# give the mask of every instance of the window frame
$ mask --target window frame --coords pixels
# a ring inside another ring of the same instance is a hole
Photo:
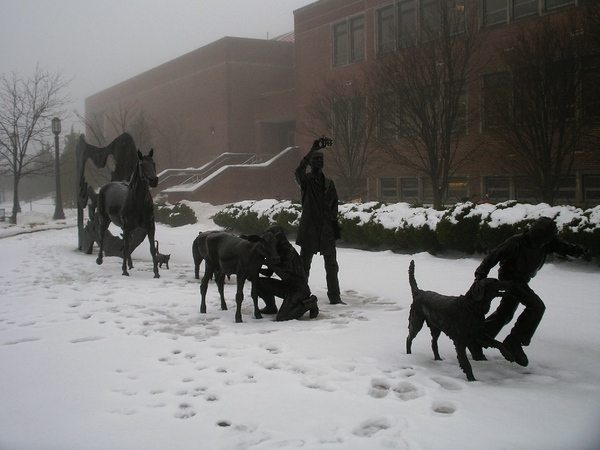
[[[365,14],[363,13],[358,15],[346,18],[331,25],[332,46],[331,59],[332,67],[342,67],[356,62],[360,62],[366,60],[366,25]]]

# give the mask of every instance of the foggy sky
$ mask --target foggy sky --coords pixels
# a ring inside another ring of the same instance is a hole
[[[84,98],[226,36],[263,39],[275,37],[293,30],[293,11],[309,4],[315,0],[0,0],[0,73],[9,74],[14,69],[24,76],[32,75],[37,64],[53,73],[61,72],[64,79],[73,79],[65,92],[75,99],[70,108],[84,115]],[[83,132],[83,126],[72,116],[76,131]],[[70,120],[63,123],[63,132],[70,131]]]

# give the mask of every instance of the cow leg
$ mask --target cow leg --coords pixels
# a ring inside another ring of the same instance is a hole
[[[221,303],[221,310],[228,310],[227,305],[225,301],[224,294],[224,288],[225,276],[227,276],[223,273],[218,273],[215,278],[216,278],[215,282],[216,281],[220,297]]]
[[[209,281],[212,276],[213,272],[212,266],[206,264],[204,274],[202,278],[200,288],[201,298],[201,302],[199,311],[202,315],[206,313],[206,295]]]
[[[98,234],[99,248],[99,252],[96,261],[97,264],[100,265],[103,263],[103,248],[104,236],[110,222],[106,225],[100,216],[98,216]]]
[[[236,310],[235,317],[236,323],[242,323],[241,308],[244,296],[243,291],[244,284],[245,282],[245,278],[239,274],[237,276],[236,306]]]
[[[255,280],[256,280],[256,277],[251,283],[251,296],[253,300],[254,308],[254,313],[255,319],[262,319],[262,316],[258,306],[258,292]]]

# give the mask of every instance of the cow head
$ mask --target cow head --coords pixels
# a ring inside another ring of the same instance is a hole
[[[259,246],[259,253],[263,256],[267,263],[271,264],[275,264],[279,262],[280,258],[277,249],[277,245],[278,239],[270,232],[266,232],[260,237]]]

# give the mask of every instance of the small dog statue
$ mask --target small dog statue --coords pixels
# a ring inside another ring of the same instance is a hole
[[[166,265],[166,269],[169,269],[169,262],[171,255],[171,254],[164,255],[159,252],[159,244],[157,240],[155,240],[155,244],[157,257],[157,261],[159,268],[162,268],[163,263],[164,264]]]

